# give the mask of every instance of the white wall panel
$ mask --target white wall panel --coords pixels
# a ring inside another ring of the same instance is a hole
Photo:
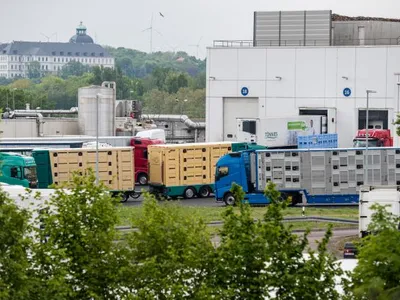
[[[209,108],[207,112],[206,127],[206,141],[215,142],[224,140],[223,139],[223,98],[217,97],[208,98],[209,104]]]
[[[238,80],[266,80],[266,68],[265,70],[266,63],[267,49],[243,49],[240,51],[238,51]]]
[[[296,53],[296,98],[315,98],[323,100],[325,93],[325,48],[297,48]]]
[[[236,97],[240,94],[240,90],[238,88],[238,82],[235,80],[225,80],[227,81],[221,80],[210,80],[208,81],[209,85],[209,94],[211,98],[217,97]]]
[[[213,49],[210,53],[210,57],[211,63],[209,72],[209,76],[213,76],[218,80],[227,80],[232,79],[237,80],[238,76],[238,49],[231,49]]]
[[[265,97],[265,93],[266,85],[265,80],[261,81],[246,81],[242,80],[237,82],[237,97],[249,98],[250,97]],[[242,87],[243,89],[245,86],[248,90],[248,95],[246,96],[242,96],[241,91]]]
[[[295,97],[295,87],[293,83],[295,82],[296,56],[296,50],[288,48],[281,48],[277,49],[275,48],[273,49],[267,49],[267,92],[267,97]],[[282,77],[282,80],[277,81],[276,76]]]
[[[325,106],[330,107],[336,107],[337,87],[337,64],[338,48],[327,48],[325,55],[326,62],[325,67]]]
[[[355,97],[362,99],[366,97],[366,89],[376,90],[378,94],[375,94],[375,97],[386,97],[386,78],[387,74],[386,65],[386,61],[387,47],[361,47],[356,49],[356,64],[355,62],[356,70],[356,78]]]

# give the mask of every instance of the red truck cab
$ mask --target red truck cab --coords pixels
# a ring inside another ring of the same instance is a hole
[[[135,147],[134,153],[135,175],[135,179],[138,184],[143,185],[147,185],[149,177],[148,174],[148,151],[147,149],[149,145],[164,144],[164,141],[157,139],[144,138],[138,137],[134,137],[131,141],[131,146]]]
[[[393,137],[391,137],[391,133],[389,129],[369,129],[368,132],[368,146],[371,147],[392,147],[393,145]],[[366,145],[366,131],[367,130],[363,129],[357,131],[357,134],[353,141],[354,143],[354,147],[365,147]]]

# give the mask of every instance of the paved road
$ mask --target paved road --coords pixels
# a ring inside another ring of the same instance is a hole
[[[217,203],[214,198],[193,198],[195,199],[191,199],[171,200],[172,201],[179,201],[182,205],[191,206],[199,206],[212,207],[216,207],[225,206],[225,204],[223,203]],[[131,199],[124,203],[123,204],[127,206],[134,206],[141,205],[142,201],[143,201],[143,197],[142,196],[137,199]]]

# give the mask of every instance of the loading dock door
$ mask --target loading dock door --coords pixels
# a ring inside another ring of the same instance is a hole
[[[388,129],[388,110],[369,110],[369,129]],[[366,125],[366,110],[361,110],[360,108],[358,115],[358,129],[365,129]]]
[[[258,98],[223,98],[223,126],[224,141],[236,141],[237,120],[238,118],[249,119],[254,119],[258,118]]]

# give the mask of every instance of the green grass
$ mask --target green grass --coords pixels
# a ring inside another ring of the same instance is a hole
[[[337,207],[339,208],[316,208],[310,207],[305,210],[307,216],[335,217],[339,218],[357,220],[359,211],[357,207],[345,208]],[[221,221],[222,219],[221,215],[225,208],[223,207],[204,207],[180,206],[178,201],[172,204],[182,207],[181,208],[184,212],[191,215],[196,214],[202,218],[207,223],[214,221]],[[120,219],[120,226],[130,225],[130,221],[132,218],[136,218],[142,215],[143,211],[142,206],[122,206],[118,208],[118,212]],[[252,207],[252,216],[256,219],[261,219],[267,210],[267,207]],[[288,208],[284,211],[284,215],[292,217],[301,216],[302,214],[302,208]],[[234,209],[238,212],[238,207]],[[315,222],[319,224],[324,224],[320,222]],[[300,221],[295,223],[299,225]]]

